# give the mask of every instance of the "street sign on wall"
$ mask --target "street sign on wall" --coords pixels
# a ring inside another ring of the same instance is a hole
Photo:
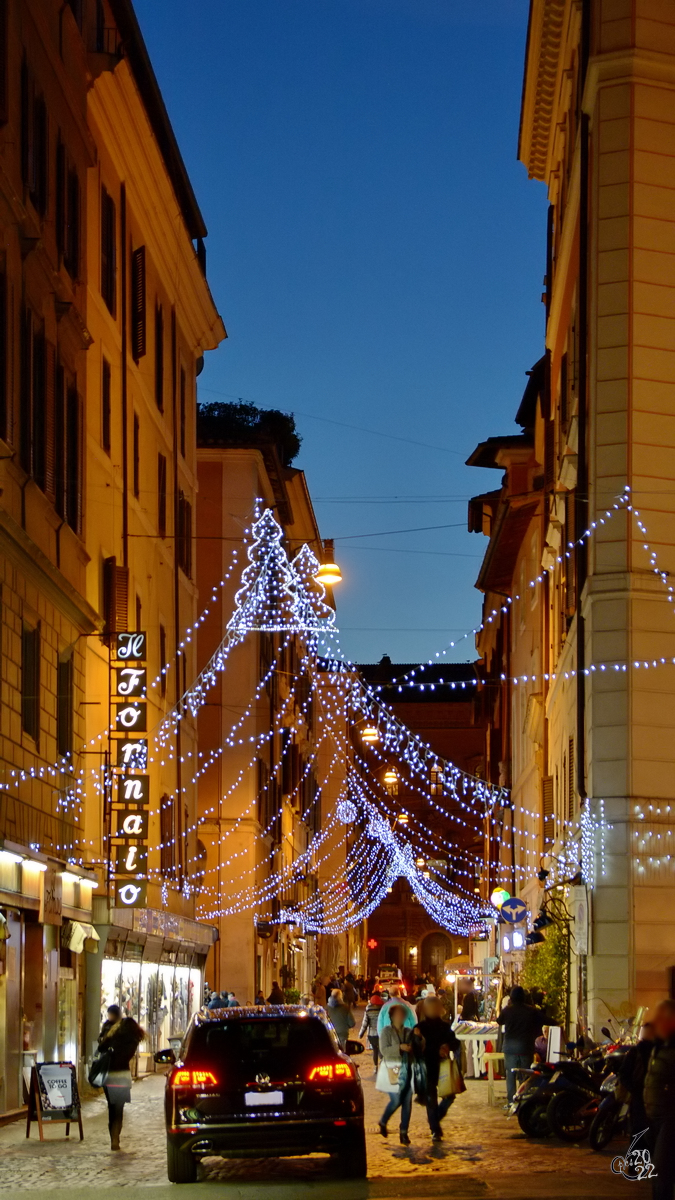
[[[500,910],[500,914],[505,920],[511,924],[515,924],[519,923],[525,919],[527,912],[527,906],[523,901],[516,897],[512,897],[502,903]]]

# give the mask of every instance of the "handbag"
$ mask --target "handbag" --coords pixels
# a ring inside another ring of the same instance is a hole
[[[93,1060],[88,1073],[88,1081],[92,1087],[104,1087],[110,1071],[114,1052],[112,1048],[101,1050]]]
[[[460,1094],[466,1090],[466,1086],[458,1065],[453,1055],[448,1058],[441,1060],[440,1064],[437,1091],[439,1098]]]
[[[400,1065],[388,1066],[382,1058],[379,1064],[376,1078],[375,1087],[377,1091],[393,1094],[398,1092],[399,1088]]]

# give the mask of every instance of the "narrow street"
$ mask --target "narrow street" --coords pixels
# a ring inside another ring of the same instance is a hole
[[[375,1091],[369,1055],[362,1059],[368,1138],[369,1177],[367,1183],[338,1180],[325,1158],[228,1161],[212,1158],[203,1163],[203,1182],[178,1189],[166,1181],[162,1108],[163,1078],[152,1075],[134,1085],[132,1106],[126,1109],[121,1154],[112,1154],[108,1147],[105,1101],[101,1097],[86,1103],[83,1107],[85,1140],[66,1142],[58,1128],[47,1132],[44,1145],[39,1143],[36,1126],[27,1142],[23,1122],[0,1128],[0,1193],[9,1200],[28,1191],[51,1192],[57,1197],[106,1196],[119,1188],[154,1189],[154,1196],[218,1195],[229,1199],[267,1195],[272,1200],[299,1200],[320,1194],[322,1200],[387,1200],[450,1196],[457,1200],[479,1197],[527,1200],[534,1195],[554,1200],[633,1196],[642,1197],[647,1193],[646,1185],[632,1185],[610,1172],[610,1161],[623,1147],[616,1142],[600,1155],[587,1148],[564,1145],[553,1139],[528,1144],[514,1120],[507,1120],[500,1109],[486,1107],[486,1083],[469,1080],[467,1093],[458,1099],[445,1122],[445,1143],[432,1146],[423,1110],[415,1104],[410,1132],[412,1145],[407,1149],[399,1145],[397,1126],[392,1121],[389,1138],[384,1142],[376,1129],[383,1098]]]

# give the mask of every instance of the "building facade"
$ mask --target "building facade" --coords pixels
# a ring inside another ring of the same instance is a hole
[[[473,457],[476,464],[506,467],[506,481],[492,501],[478,496],[472,504],[470,527],[476,528],[479,507],[490,542],[480,583],[490,610],[498,594],[504,603],[499,627],[481,635],[487,667],[502,684],[492,723],[499,728],[511,778],[516,836],[499,851],[515,864],[518,886],[534,908],[543,903],[571,939],[570,1020],[597,1033],[606,1016],[626,1017],[663,997],[672,987],[675,944],[670,916],[675,896],[669,818],[673,797],[672,743],[673,633],[668,575],[673,569],[673,474],[670,441],[675,410],[675,379],[672,245],[675,216],[675,15],[668,6],[645,0],[531,0],[519,149],[530,176],[545,183],[549,195],[545,353],[536,399],[527,415],[520,463],[513,457],[513,438],[495,439],[493,463],[475,461],[493,452],[484,444]],[[503,523],[514,522],[516,503],[528,511],[507,547]]]
[[[185,1023],[191,1001],[200,999],[202,966],[213,934],[196,923],[190,869],[196,843],[196,791],[180,774],[181,754],[151,755],[147,768],[148,833],[135,850],[148,853],[136,909],[121,910],[114,875],[113,805],[119,794],[114,726],[119,703],[112,666],[119,632],[143,629],[147,635],[146,679],[140,686],[148,739],[194,669],[185,635],[197,616],[192,517],[196,484],[195,379],[202,356],[225,336],[204,276],[203,224],[130,3],[95,0],[64,4],[9,0],[0,6],[0,233],[0,570],[2,590],[0,810],[0,1113],[22,1108],[27,1067],[37,1059],[71,1059],[83,1066],[91,1055],[104,1004],[118,999],[149,1028],[148,1054],[157,1040]],[[193,752],[195,729],[185,722],[182,757]]]

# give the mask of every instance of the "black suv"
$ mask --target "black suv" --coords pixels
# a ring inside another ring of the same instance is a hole
[[[356,1068],[342,1050],[323,1010],[296,1005],[202,1011],[192,1019],[177,1059],[169,1049],[155,1055],[155,1062],[169,1065],[165,1102],[168,1178],[173,1183],[195,1182],[198,1158],[215,1155],[226,1157],[281,1157],[323,1152],[336,1156],[341,1175],[364,1178],[367,1170],[362,1088]],[[346,1043],[352,1055],[364,1051],[360,1042]]]

